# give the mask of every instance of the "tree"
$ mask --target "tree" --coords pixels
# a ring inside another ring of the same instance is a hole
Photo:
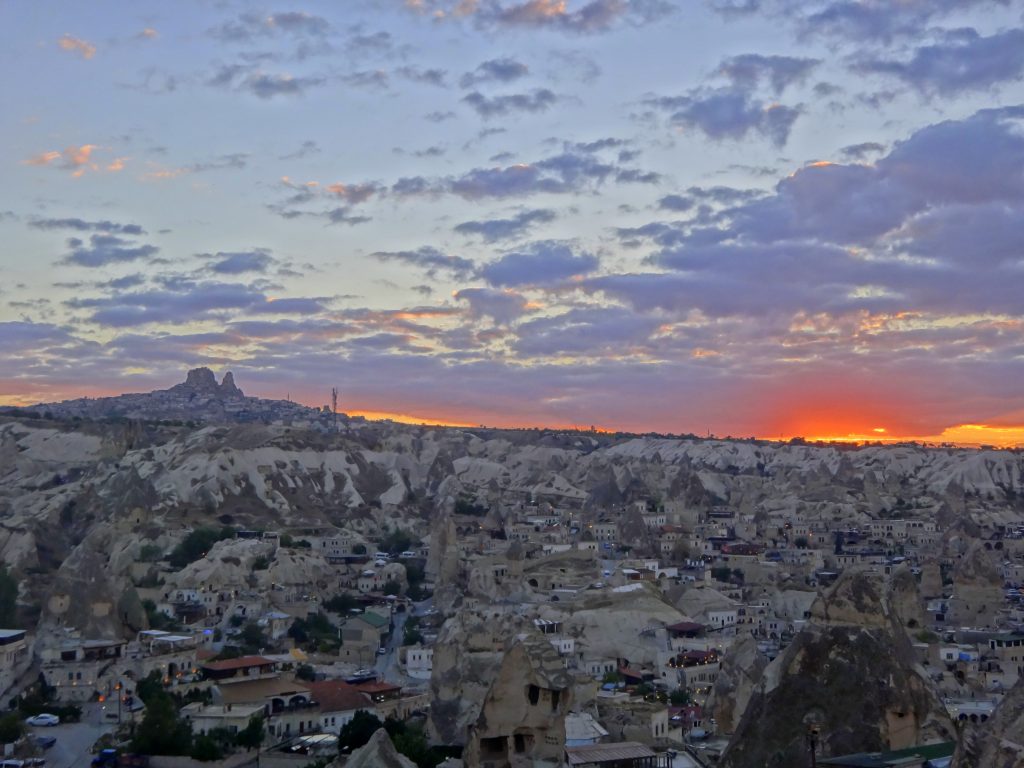
[[[18,581],[9,574],[5,564],[0,564],[0,628],[17,628],[16,620],[18,589]]]
[[[172,697],[162,691],[146,703],[145,716],[136,730],[131,743],[132,750],[138,754],[151,755],[186,755],[190,753],[193,740],[190,724],[179,717],[176,705]]]
[[[243,626],[238,638],[246,652],[258,652],[267,645],[267,640],[260,626],[255,621],[250,621]]]
[[[219,530],[207,527],[203,527],[190,532],[172,551],[168,559],[172,567],[180,569],[205,556],[215,543],[222,540],[234,538],[235,533],[233,528],[225,527]]]
[[[382,590],[385,595],[391,595],[396,596],[400,594],[402,589],[401,583],[394,579],[388,579],[383,586]]]
[[[193,746],[189,754],[191,758],[203,762],[215,761],[223,758],[224,754],[220,745],[210,734],[201,734],[194,739]]]
[[[712,568],[711,569],[711,574],[713,579],[723,582],[728,582],[732,571],[726,566],[717,566]]]
[[[314,668],[310,665],[306,664],[301,664],[297,669],[295,673],[295,678],[297,679],[311,682],[316,680],[316,673]]]
[[[399,528],[386,535],[380,544],[381,551],[396,554],[409,549],[413,542],[412,537],[407,533]]]
[[[18,713],[12,712],[0,717],[0,744],[6,744],[15,742],[20,738],[24,730]]]
[[[347,615],[352,609],[357,607],[358,603],[354,597],[348,593],[340,593],[332,597],[323,603],[324,608],[332,612]]]
[[[690,702],[690,694],[684,688],[678,688],[670,693],[669,698],[670,703],[674,706],[687,706]]]
[[[346,748],[350,751],[363,746],[369,741],[372,736],[382,725],[381,721],[374,715],[363,710],[358,710],[350,721],[343,726],[339,733],[338,739],[339,751]]]
[[[161,674],[158,670],[153,670],[144,678],[138,681],[136,685],[136,694],[141,701],[147,705],[159,696],[164,695],[164,691]]]
[[[248,750],[259,748],[263,740],[264,734],[264,725],[263,718],[259,716],[253,716],[249,721],[245,728],[238,732],[236,742],[238,746],[244,747]]]
[[[142,562],[154,562],[160,560],[163,555],[163,549],[155,544],[146,544],[141,547],[138,560]]]
[[[358,543],[352,546],[352,553],[356,555],[364,555],[367,553],[367,549],[365,545],[360,543]]]

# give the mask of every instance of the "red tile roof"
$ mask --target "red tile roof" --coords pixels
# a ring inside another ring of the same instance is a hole
[[[315,701],[319,703],[322,712],[346,712],[360,709],[373,710],[373,705],[357,687],[340,680],[325,680],[307,684]]]

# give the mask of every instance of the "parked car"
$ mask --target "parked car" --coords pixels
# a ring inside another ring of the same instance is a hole
[[[107,768],[113,768],[117,765],[118,755],[118,750],[114,749],[103,749],[92,759],[91,764],[93,766]]]
[[[30,717],[26,719],[26,724],[33,726],[42,726],[46,727],[59,725],[61,719],[57,716],[52,714],[42,713]]]
[[[34,742],[39,749],[48,749],[53,746],[57,740],[55,736],[47,735],[38,735],[34,737]]]

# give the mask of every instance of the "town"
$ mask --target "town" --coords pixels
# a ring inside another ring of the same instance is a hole
[[[0,630],[0,688],[13,710],[4,719],[7,760],[65,768],[89,760],[182,767],[188,759],[232,767],[254,763],[300,767],[334,761],[383,766],[386,753],[420,766],[761,766],[774,753],[797,765],[813,750],[821,765],[859,765],[866,752],[935,766],[1006,745],[985,730],[1019,716],[1024,662],[1024,515],[1019,452],[911,446],[851,447],[640,437],[493,434],[327,418],[327,431],[291,424],[195,428],[151,422],[132,448],[122,443],[126,423],[23,414],[4,416],[0,440],[13,464],[5,481],[4,579],[15,586],[3,615],[16,624]],[[870,679],[879,674],[900,682],[874,692]],[[51,531],[47,514],[64,521],[62,534]],[[61,536],[77,539],[58,560]]]

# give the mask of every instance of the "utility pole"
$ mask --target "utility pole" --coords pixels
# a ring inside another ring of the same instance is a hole
[[[337,403],[338,391],[336,387],[332,387],[331,394],[332,409],[333,417],[333,421],[334,431],[337,432],[338,431],[337,424]]]

